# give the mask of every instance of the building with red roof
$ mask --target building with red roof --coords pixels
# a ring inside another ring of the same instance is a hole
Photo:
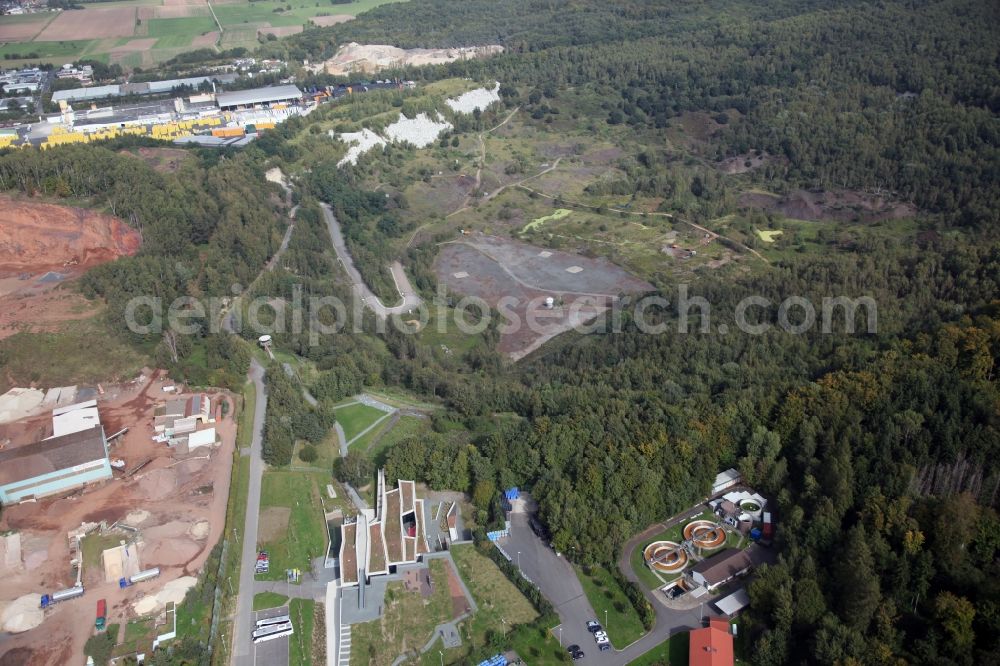
[[[720,618],[711,618],[708,626],[700,629],[692,630],[689,634],[689,666],[733,666],[734,660],[733,638],[727,620]]]

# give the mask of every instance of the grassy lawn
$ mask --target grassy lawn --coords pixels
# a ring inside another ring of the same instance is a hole
[[[109,331],[98,316],[90,319],[68,322],[54,332],[21,332],[0,341],[0,356],[3,360],[4,378],[0,380],[0,391],[14,385],[27,386],[31,384],[47,387],[80,384],[112,383],[136,377],[148,359]],[[99,338],[101,345],[92,344]],[[7,386],[6,381],[16,382]]]
[[[291,466],[293,468],[307,468],[311,470],[331,471],[333,462],[339,455],[339,444],[337,440],[336,433],[331,429],[330,433],[323,441],[318,444],[312,445],[317,451],[317,457],[315,461],[307,462],[301,459],[300,454],[304,447],[312,444],[306,441],[297,441],[294,450]]]
[[[284,580],[286,568],[298,568],[304,571],[310,570],[310,559],[325,555],[326,541],[326,526],[319,493],[324,492],[328,477],[321,474],[283,471],[269,471],[264,474],[262,482],[261,505],[262,514],[268,507],[286,507],[290,509],[288,521],[282,533],[269,541],[258,544],[259,548],[268,552],[270,556],[270,572],[262,575],[258,578],[266,580]]]
[[[211,628],[211,618],[212,604],[202,600],[199,595],[192,595],[175,607],[178,636],[191,638],[207,643]],[[161,629],[159,633],[165,633],[168,629]]]
[[[251,446],[251,441],[253,433],[253,417],[256,405],[256,388],[253,382],[249,381],[244,385],[243,398],[244,396],[242,410],[239,416],[237,439],[238,448],[247,448]]]
[[[286,604],[288,600],[287,596],[277,593],[269,591],[255,594],[253,601],[253,610],[258,611],[280,607]]]
[[[357,438],[350,444],[349,449],[360,453],[366,453],[373,442],[382,434],[386,432],[389,427],[391,419],[391,415],[385,415],[388,417],[376,422],[378,424],[365,434]]]
[[[232,617],[239,591],[239,585],[243,528],[245,524],[245,514],[247,502],[250,460],[249,456],[240,456],[237,450],[234,455],[234,462],[227,510],[225,535],[239,535],[230,540],[224,570],[227,581],[223,584],[220,580],[221,604],[222,612],[217,637],[224,635],[232,636]],[[228,650],[228,644],[221,640],[216,643],[216,649],[223,653]]]
[[[629,666],[686,666],[689,661],[689,638],[686,632],[677,634],[637,659],[630,662]]]
[[[622,589],[608,571],[601,567],[592,567],[588,575],[581,567],[575,567],[577,575],[581,582],[585,593],[600,622],[605,623],[605,628],[614,647],[620,650],[635,641],[645,633],[640,617]]]
[[[82,540],[81,548],[83,557],[83,565],[85,571],[94,569],[103,571],[103,566],[101,562],[101,553],[106,549],[118,546],[123,539],[122,535],[118,534],[110,534],[102,535],[96,532],[89,535]]]
[[[312,648],[316,609],[316,602],[312,600],[300,599],[294,599],[290,602],[289,613],[293,622],[295,630],[293,635],[289,640],[289,666],[311,666],[314,662]]]
[[[369,456],[378,466],[384,462],[385,454],[394,446],[405,439],[418,436],[430,429],[430,420],[411,416],[402,416],[392,429],[385,433],[368,451]]]
[[[469,588],[479,608],[474,618],[473,624],[482,626],[484,634],[487,627],[502,628],[501,617],[505,620],[508,627],[518,624],[530,622],[539,615],[528,600],[488,557],[479,552],[473,544],[455,545],[451,550],[458,572]]]
[[[649,589],[660,587],[666,581],[672,580],[678,576],[664,576],[662,581],[646,566],[643,556],[643,550],[650,543],[663,540],[672,541],[679,543],[683,538],[683,527],[688,521],[672,527],[644,540],[633,550],[630,560],[632,567],[641,583]],[[717,520],[717,516],[707,507],[699,516],[690,520],[707,519],[705,520]]]
[[[379,419],[387,414],[379,409],[359,403],[342,407],[336,409],[336,418],[343,428],[348,443],[360,433]]]
[[[451,603],[447,582],[446,563],[439,559],[429,561],[433,590],[429,599],[423,599],[418,592],[407,592],[401,582],[390,582],[386,591],[384,612],[382,617],[371,622],[353,625],[352,636],[351,665],[363,666],[374,664],[389,664],[402,653],[409,650],[419,651],[430,638],[436,625],[451,618]]]

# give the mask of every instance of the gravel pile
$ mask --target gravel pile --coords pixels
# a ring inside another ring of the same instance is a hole
[[[493,104],[500,101],[499,89],[501,85],[497,82],[495,86],[492,90],[481,88],[465,93],[457,98],[453,99],[449,99],[445,102],[454,112],[461,113],[470,114],[477,110],[484,110]]]
[[[419,113],[414,119],[409,119],[401,114],[399,119],[385,129],[385,136],[394,143],[406,142],[418,148],[422,148],[433,144],[442,132],[452,129],[452,125],[446,121],[438,114],[436,122],[423,113]]]
[[[359,132],[337,134],[331,131],[330,135],[347,144],[352,144],[347,153],[338,163],[338,167],[348,163],[356,165],[358,157],[377,146],[384,146],[387,142],[374,132],[367,129],[363,129]]]

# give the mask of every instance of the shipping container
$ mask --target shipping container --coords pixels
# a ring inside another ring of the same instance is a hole
[[[97,601],[97,607],[95,624],[95,628],[99,631],[105,630],[107,615],[107,606],[105,598]]]

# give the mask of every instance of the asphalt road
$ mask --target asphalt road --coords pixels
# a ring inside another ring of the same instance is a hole
[[[624,666],[667,640],[675,633],[702,626],[702,608],[687,610],[673,610],[664,606],[648,591],[646,595],[656,611],[656,621],[653,630],[629,646],[618,645],[616,650],[600,652],[586,625],[587,620],[596,619],[604,625],[604,609],[593,609],[572,566],[535,535],[528,524],[530,512],[511,513],[511,535],[500,544],[528,579],[537,585],[543,594],[555,607],[560,618],[562,631],[555,631],[563,646],[577,644],[585,653],[585,658],[575,663],[583,665],[597,665]],[[640,535],[630,540],[620,562],[627,578],[636,580],[627,560],[633,547],[645,536]],[[704,608],[705,617],[718,614],[706,604]],[[669,524],[655,526],[656,531],[667,528]],[[530,498],[525,509],[533,510]],[[688,518],[682,517],[674,522],[685,522]]]
[[[262,435],[267,403],[267,397],[263,380],[265,372],[257,360],[253,358],[249,375],[255,386],[257,395],[253,423],[253,431],[250,450],[250,467],[249,486],[246,508],[245,524],[242,535],[243,541],[238,603],[234,632],[234,665],[239,666],[251,666],[255,663],[251,633],[254,622],[253,603],[254,591],[254,564],[256,560],[258,525],[262,474],[264,470],[264,463],[262,459]],[[276,643],[282,641],[270,641]]]
[[[327,224],[333,246],[340,261],[366,306],[373,310],[378,317],[383,319],[394,314],[402,314],[410,311],[422,304],[422,299],[414,290],[403,268],[399,262],[395,262],[390,266],[390,270],[401,297],[400,304],[390,307],[385,306],[380,299],[376,297],[364,281],[354,265],[353,260],[347,248],[338,222],[329,206],[325,204],[320,204]]]
[[[631,567],[631,557],[633,550],[649,537],[676,525],[688,522],[692,518],[691,511],[684,514],[648,528],[644,532],[633,537],[626,543],[618,563],[619,567],[627,579],[638,584],[655,611],[656,617],[653,629],[623,651],[616,653],[616,659],[612,663],[624,666],[667,640],[674,634],[703,626],[703,617],[720,615],[709,604],[690,610],[677,610],[666,607],[653,592],[649,591],[638,579]],[[693,511],[696,516],[701,511]]]
[[[501,543],[503,548],[528,579],[538,586],[542,593],[555,607],[561,621],[561,631],[556,628],[555,635],[560,638],[563,646],[578,644],[585,654],[585,658],[574,663],[585,665],[611,664],[614,652],[600,652],[591,633],[586,629],[586,621],[598,618],[585,595],[581,584],[571,564],[557,554],[531,531],[528,522],[530,513],[525,512],[511,513],[511,525],[510,536]]]

